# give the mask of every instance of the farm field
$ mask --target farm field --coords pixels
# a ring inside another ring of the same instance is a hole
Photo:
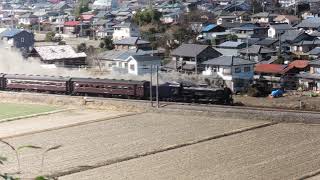
[[[273,121],[257,120],[256,114],[245,118],[244,114],[250,114],[250,111],[237,112],[237,116],[225,116],[221,113],[216,114],[188,113],[189,109],[172,112],[163,111],[157,112],[126,112],[125,107],[118,111],[112,110],[98,110],[88,109],[81,107],[53,114],[0,123],[0,138],[17,147],[25,145],[32,145],[42,147],[42,149],[22,149],[19,153],[22,173],[18,176],[24,180],[42,174],[55,176],[62,180],[92,180],[135,179],[139,180],[150,179],[181,179],[185,180],[204,179],[299,179],[310,174],[317,174],[320,170],[320,124],[298,124]],[[0,155],[8,158],[4,165],[0,167],[0,172],[17,172],[17,164],[15,153],[6,145],[0,143]],[[42,157],[44,150],[58,145],[62,147],[46,153],[42,167]],[[316,121],[320,119],[320,114],[315,114],[311,117]],[[285,115],[278,113],[280,117]]]
[[[57,174],[93,166],[97,166],[108,162],[130,157],[138,157],[143,154],[190,142],[196,141],[210,137],[219,135],[240,129],[258,126],[269,123],[265,121],[259,121],[236,119],[225,119],[213,118],[205,116],[186,116],[169,114],[151,113],[144,113],[93,123],[43,132],[5,139],[17,147],[23,145],[33,145],[47,148],[58,145],[63,145],[60,149],[51,152],[46,155],[46,161],[44,171],[45,174]],[[21,152],[21,166],[25,175],[36,175],[41,168],[41,155],[44,150],[27,150]],[[5,145],[0,145],[2,151],[2,155],[10,158],[5,167],[1,165],[0,170],[10,172],[16,170],[16,163],[13,153]],[[29,165],[32,161],[32,166]]]
[[[318,135],[320,132],[320,126],[316,125],[288,124],[279,124],[246,132],[173,150],[160,153],[107,166],[69,175],[61,178],[63,180],[74,180],[72,179],[85,180],[94,179],[96,180],[115,179],[119,180],[124,179],[133,179],[137,180],[146,179],[155,179],[159,180],[176,179],[190,180],[199,179],[203,180],[220,179],[241,179],[245,180],[252,179],[299,179],[305,175],[319,171],[320,167],[320,138]],[[319,179],[319,176],[314,178]]]
[[[15,117],[26,116],[34,114],[43,113],[52,111],[60,109],[57,107],[44,105],[26,104],[20,104],[8,103],[4,103],[0,102],[0,121],[4,119],[15,118]]]

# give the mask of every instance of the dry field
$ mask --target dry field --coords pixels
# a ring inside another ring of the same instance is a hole
[[[246,180],[251,179],[297,179],[320,169],[320,126],[316,125],[288,124],[279,124],[254,130],[193,145],[140,158],[87,171],[66,176],[61,178],[63,180],[81,180],[88,179],[102,180],[111,179],[134,179],[138,180],[147,179],[178,179],[189,180],[199,179],[203,180],[222,179],[242,179]]]
[[[270,122],[261,121],[234,119],[213,118],[204,116],[190,116],[172,115],[152,113],[146,113],[98,122],[43,132],[5,139],[16,146],[27,145],[34,145],[48,148],[57,145],[63,145],[60,149],[48,153],[45,157],[45,165],[43,169],[43,173],[40,172],[41,168],[41,155],[44,150],[35,150],[25,149],[20,153],[21,159],[21,165],[23,172],[23,177],[27,177],[40,174],[52,174],[69,173],[75,170],[85,170],[93,166],[101,166],[110,162],[116,162],[121,159],[136,157],[171,147],[190,142],[194,142],[229,132],[251,127],[267,124]],[[1,155],[9,157],[9,162],[0,170],[15,172],[17,164],[12,151],[7,147],[1,144]]]

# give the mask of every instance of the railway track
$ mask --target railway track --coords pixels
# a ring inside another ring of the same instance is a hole
[[[225,112],[233,110],[240,111],[256,111],[267,112],[288,113],[294,113],[320,115],[320,111],[304,110],[284,108],[273,108],[267,107],[251,106],[223,105],[207,104],[195,103],[175,102],[159,101],[159,108],[175,109],[194,110],[202,111],[211,110],[219,110]],[[146,104],[144,105],[150,104],[149,107],[157,108],[157,104],[155,100],[151,101],[147,100],[127,99],[119,98],[97,97],[85,97],[85,101],[89,103],[103,101],[110,101],[127,103],[131,103]],[[41,93],[42,96],[48,97],[67,98],[71,98],[84,99],[84,96],[73,96],[57,94],[49,94]],[[28,95],[37,95],[40,93],[26,92],[16,92],[0,91],[3,93],[18,94],[22,93]]]

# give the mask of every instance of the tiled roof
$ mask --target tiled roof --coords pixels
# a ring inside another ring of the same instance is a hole
[[[312,61],[308,64],[313,65],[320,65],[320,60],[315,60],[313,61]]]
[[[80,24],[80,21],[68,21],[63,24],[66,26],[76,26]]]
[[[240,45],[245,44],[243,42],[233,41],[227,41],[218,45],[220,47],[225,47],[236,48]]]
[[[303,69],[307,67],[309,65],[310,61],[306,60],[296,60],[292,61],[289,65],[289,67],[293,67],[301,69]]]
[[[214,24],[210,24],[206,26],[202,29],[202,32],[206,32],[211,30],[215,28],[216,27],[218,26]]]
[[[69,45],[59,45],[55,46],[51,46],[33,47],[43,60],[54,60],[70,58],[77,58],[86,57],[86,54],[84,53],[78,53]]]
[[[242,49],[238,52],[242,53],[257,54],[265,54],[272,53],[276,52],[276,50],[266,47],[259,45],[253,45],[247,48]]]
[[[176,49],[172,51],[171,55],[187,57],[194,57],[198,55],[207,48],[211,46],[207,45],[191,44],[183,44],[177,48]],[[217,52],[217,53],[221,54],[218,52]]]
[[[3,37],[9,37],[9,38],[13,37],[23,31],[24,30],[16,29],[7,29],[1,33],[0,36]]]
[[[319,28],[320,26],[320,18],[308,18],[310,19],[306,19],[304,20],[295,27],[299,28]]]
[[[254,64],[256,63],[239,57],[229,56],[221,56],[216,58],[208,60],[202,63],[202,64],[211,65],[224,66],[228,66],[247,65]]]
[[[308,52],[308,54],[313,55],[319,55],[320,53],[320,47],[315,47],[315,48]]]
[[[256,64],[255,67],[255,72],[264,73],[281,74],[285,73],[284,72],[287,67],[287,65],[275,64]]]

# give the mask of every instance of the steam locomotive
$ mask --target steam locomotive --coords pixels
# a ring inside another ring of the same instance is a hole
[[[86,78],[46,76],[18,74],[0,74],[0,90],[5,91],[17,91],[38,92],[42,92],[55,94],[76,95],[111,97],[134,99],[150,99],[150,82],[146,81],[119,80],[111,79]],[[161,84],[158,88],[159,92],[159,99],[162,101],[185,102],[207,103],[220,104],[232,104],[232,92],[228,89],[212,89],[200,87],[187,86],[182,84],[171,83]],[[155,87],[153,86],[151,91],[155,92]],[[152,97],[155,97],[154,92]]]

